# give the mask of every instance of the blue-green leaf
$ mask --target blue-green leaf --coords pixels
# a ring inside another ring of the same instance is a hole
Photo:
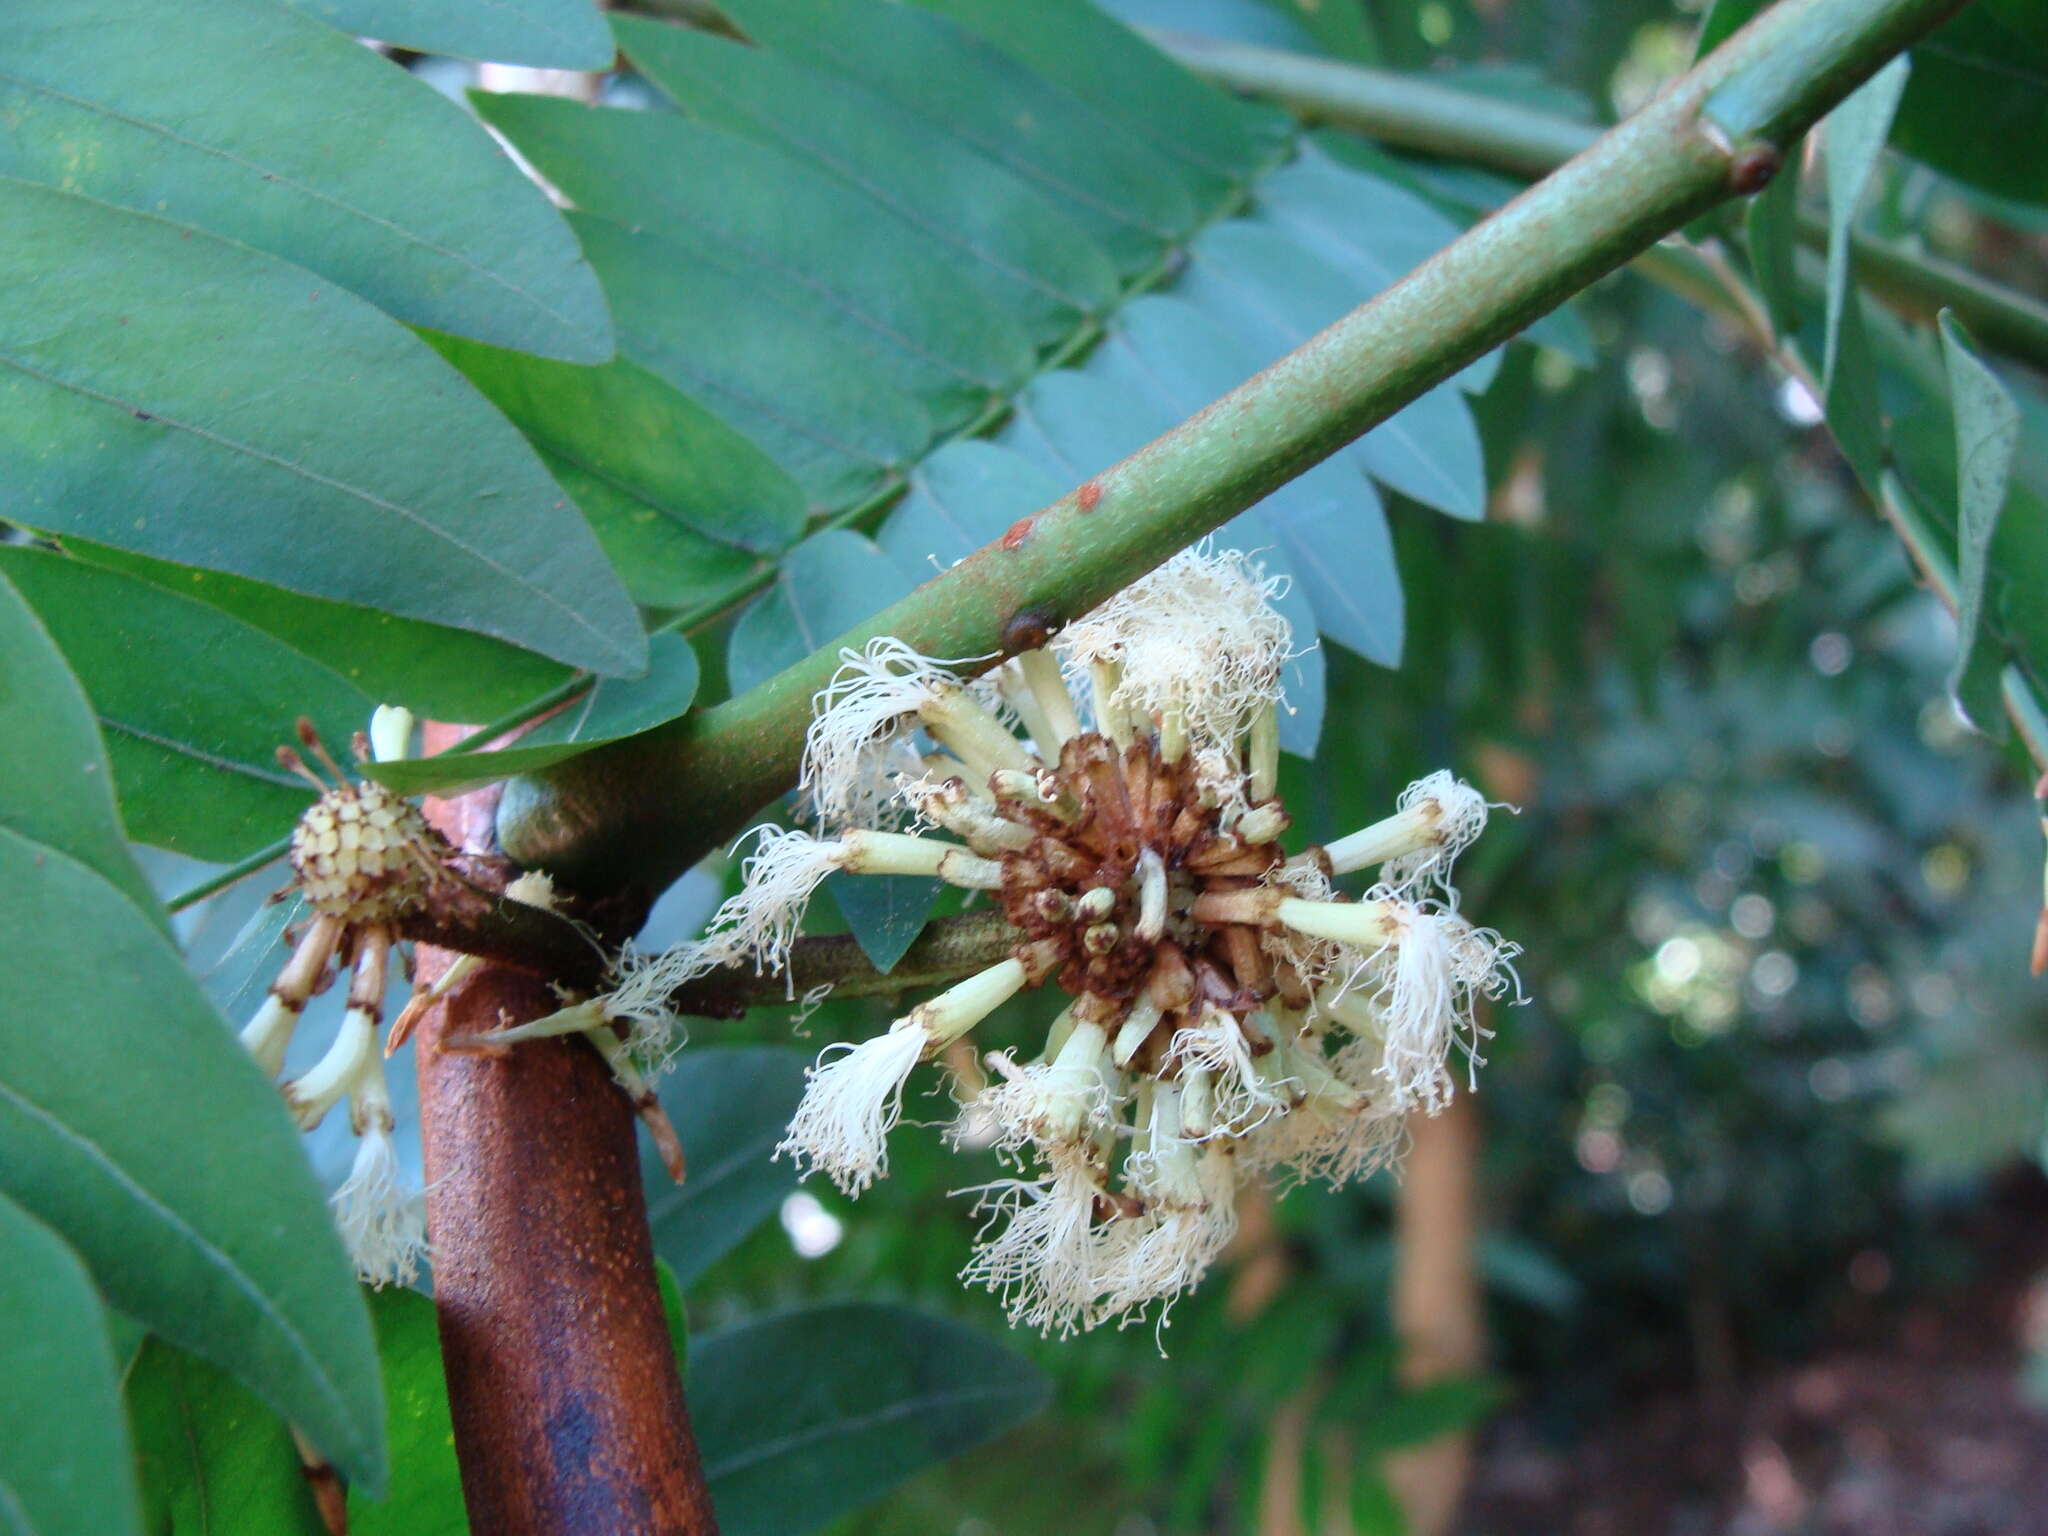
[[[1798,246],[1797,225],[1801,156],[1795,153],[1786,155],[1783,165],[1763,191],[1751,200],[1745,212],[1746,247],[1751,272],[1772,324],[1780,336],[1795,335],[1800,325],[1795,259]]]
[[[2007,492],[2020,433],[2019,411],[2008,389],[1977,356],[1965,331],[1946,309],[1938,319],[1955,424],[1957,471],[1958,654],[1947,685],[1962,712],[1979,730],[2003,736],[2004,720],[1999,698],[2001,653],[1997,638],[1984,620],[1989,554]]]
[[[725,1536],[792,1536],[868,1503],[923,1468],[978,1446],[1037,1413],[1049,1397],[1049,1384],[1036,1366],[962,1324],[897,1307],[851,1303],[780,1314],[692,1340],[690,1359],[691,1410],[713,1498]]]
[[[765,49],[740,46],[713,35],[623,15],[614,23],[635,64],[687,113],[761,140],[856,189],[915,228],[923,239],[964,255],[956,270],[1017,318],[1041,347],[1062,340],[1090,315],[1111,306],[1116,296],[1116,274],[1107,257],[1084,231],[1029,184],[932,130],[902,105],[857,84]]]
[[[57,1235],[4,1197],[0,1201],[0,1403],[0,1525],[24,1536],[139,1536],[142,1526],[115,1358],[102,1308],[85,1266]]]
[[[936,879],[916,876],[835,874],[827,877],[826,884],[840,913],[867,959],[883,974],[891,971],[924,927],[944,884]]]
[[[1832,388],[1839,350],[1838,334],[1849,284],[1851,231],[1906,84],[1911,62],[1903,55],[1892,60],[1836,107],[1826,118],[1826,175],[1829,234],[1825,286],[1826,306],[1823,379],[1825,387]]]
[[[54,640],[0,566],[0,740],[10,744],[0,759],[0,826],[71,855],[118,887],[155,922],[164,922],[161,906],[129,850],[115,799],[113,772],[90,706]]]
[[[402,705],[425,717],[453,721],[481,721],[496,718],[571,676],[570,670],[532,652],[469,631],[402,618],[367,607],[315,598],[238,576],[170,562],[78,538],[66,538],[64,551],[86,562],[139,578],[177,595],[204,603],[266,634],[339,675],[373,701]]]
[[[360,299],[276,258],[156,217],[0,177],[0,518],[498,637],[596,671],[631,674],[645,664],[645,641],[634,610],[587,529],[518,434],[413,334]]]
[[[340,676],[221,611],[115,571],[28,547],[0,548],[0,568],[39,615],[86,689],[102,728],[128,833],[132,838],[207,859],[230,862],[284,835],[311,800],[307,783],[280,766],[274,754],[303,713],[338,747],[366,725],[372,702]]]
[[[805,320],[816,337],[836,336],[871,360],[871,368],[925,405],[939,427],[961,424],[983,411],[993,395],[1022,382],[1033,368],[1033,348],[1008,313],[971,286],[919,230],[860,192],[767,144],[673,114],[598,108],[541,96],[478,96],[477,109],[583,211],[654,234],[688,263],[669,280],[683,286],[700,267],[719,268]],[[812,360],[790,358],[792,372]]]
[[[948,444],[923,461],[911,475],[909,492],[892,512],[877,537],[878,546],[905,571],[936,574],[999,538],[1014,522],[1052,503],[1069,487],[1011,448],[977,438]]]
[[[665,633],[652,636],[647,674],[631,680],[602,679],[508,746],[488,751],[458,751],[367,765],[365,772],[405,794],[445,793],[544,768],[599,746],[655,728],[683,714],[694,700],[699,682],[699,665],[693,645],[681,635]]]
[[[2048,138],[2048,27],[2044,27],[2038,0],[1979,0],[1912,49],[1913,73],[1892,133],[1895,147],[1966,183],[1996,195],[2038,205],[2048,204],[2048,166],[2039,148]]]
[[[787,553],[769,590],[741,616],[730,637],[727,670],[735,696],[789,667],[896,600],[918,584],[898,564],[866,538],[846,530],[826,530],[807,539]]]
[[[933,131],[1037,186],[1105,249],[1123,273],[1135,273],[1159,258],[1167,244],[1190,233],[1200,216],[1186,165],[1157,151],[973,32],[913,6],[858,0],[732,0],[723,8],[757,42],[862,84],[916,112]]]
[[[428,339],[553,461],[564,461],[709,539],[753,551],[775,551],[794,541],[802,531],[805,511],[802,490],[749,441],[704,408],[642,368],[624,359],[599,367],[578,367],[448,338]]]
[[[989,40],[1047,80],[1057,83],[1122,129],[1179,165],[1197,190],[1218,196],[1229,184],[1267,168],[1291,141],[1294,126],[1282,110],[1231,97],[1193,74],[1088,0],[1044,0],[1025,8],[1003,0],[917,0],[925,8],[950,16]]]
[[[271,0],[181,0],[172,28],[152,0],[12,0],[0,13],[1,172],[207,229],[288,259],[359,294],[404,321],[576,361],[598,362],[611,354],[611,332],[601,291],[557,210],[458,106],[347,37]],[[255,60],[224,91],[220,60]]]
[[[502,63],[592,71],[608,69],[615,53],[605,20],[593,0],[285,0],[300,9],[345,32],[420,51]]]
[[[678,1186],[653,1155],[643,1156],[643,1181],[655,1251],[685,1287],[768,1218],[797,1184],[792,1163],[771,1160],[802,1094],[807,1055],[790,1047],[691,1047],[657,1091],[683,1142],[689,1173]]]
[[[934,433],[931,418],[915,399],[875,383],[870,355],[839,333],[821,334],[812,318],[771,301],[752,280],[704,262],[654,235],[577,214],[572,220],[605,284],[619,325],[621,353],[712,411],[766,451],[805,491],[815,511],[839,508],[872,493],[929,446]]]
[[[347,1259],[278,1095],[202,995],[170,943],[116,887],[62,853],[0,828],[0,1188],[76,1248],[110,1304],[234,1374],[350,1473],[374,1489],[384,1478],[382,1410],[369,1326]]]

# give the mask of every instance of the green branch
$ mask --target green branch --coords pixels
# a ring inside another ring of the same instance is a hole
[[[505,852],[580,885],[660,887],[792,785],[814,694],[836,671],[840,649],[886,633],[936,657],[993,657],[1019,631],[1064,623],[1357,437],[1569,297],[1723,200],[1756,188],[1775,155],[1884,62],[1959,8],[1959,0],[1781,0],[1631,118],[1391,287],[1193,418],[1021,523],[1017,529],[766,683],[726,703],[508,785],[498,825]]]
[[[781,1004],[792,998],[802,999],[820,987],[829,987],[833,997],[894,996],[906,991],[951,982],[1002,961],[1024,936],[996,910],[932,920],[887,973],[877,969],[851,934],[807,935],[795,941],[786,969],[762,974],[742,966],[725,967],[684,983],[667,1000],[677,1012],[697,1017],[732,1018],[753,1006]]]
[[[1503,102],[1424,77],[1327,60],[1276,49],[1162,32],[1153,39],[1193,71],[1226,88],[1274,101],[1298,116],[1355,131],[1391,147],[1451,159],[1525,179],[1543,176],[1596,142],[1599,128],[1538,109]],[[1886,303],[1918,319],[1929,320],[1943,307],[1951,308],[1985,346],[2048,368],[2048,305],[1956,264],[1861,233],[1851,235],[1858,281]],[[1824,250],[1829,236],[1825,218],[1806,213],[1796,226],[1801,243]]]

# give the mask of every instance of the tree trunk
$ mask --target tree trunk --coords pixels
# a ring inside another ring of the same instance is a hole
[[[597,1053],[580,1040],[532,1041],[500,1056],[440,1053],[441,1038],[530,1021],[559,1006],[546,984],[521,973],[488,964],[424,1016],[417,1034],[420,1104],[437,1311],[465,1499],[477,1536],[715,1536],[716,1531],[658,1287],[641,1188],[633,1114]],[[428,801],[428,816],[465,852],[488,852],[494,796],[488,790],[458,801]],[[418,980],[428,985],[453,962],[454,954],[422,945]],[[428,745],[444,745],[452,733],[435,727]]]

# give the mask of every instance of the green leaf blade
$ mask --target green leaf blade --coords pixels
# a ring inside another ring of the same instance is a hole
[[[781,1314],[692,1340],[690,1360],[692,1415],[722,1530],[729,1536],[788,1536],[870,1502],[920,1469],[984,1443],[1040,1411],[1050,1394],[1047,1379],[1030,1363],[964,1325],[897,1307],[852,1303]]]
[[[1953,410],[1957,458],[1958,654],[1947,681],[1957,706],[1979,731],[2002,736],[2004,728],[1999,679],[2003,653],[1993,628],[1985,622],[1990,555],[2011,480],[2021,425],[2018,407],[2002,381],[1978,358],[1967,333],[1948,311],[1942,311],[1939,327]]]
[[[57,1235],[5,1197],[0,1199],[0,1338],[0,1525],[45,1536],[141,1536],[141,1509],[132,1472],[127,1423],[122,1413],[117,1367],[100,1301],[83,1263]]]
[[[11,744],[0,760],[0,826],[64,852],[101,874],[161,926],[164,922],[161,906],[129,850],[115,799],[113,772],[90,705],[57,643],[0,567],[0,723],[0,739]]]
[[[63,1236],[83,1258],[110,1304],[233,1373],[351,1474],[373,1488],[382,1483],[385,1465],[378,1377],[367,1318],[326,1205],[275,1093],[186,973],[170,943],[100,876],[56,851],[0,829],[0,1188]]]
[[[404,794],[449,793],[550,766],[607,743],[650,730],[683,715],[694,700],[701,675],[695,650],[685,637],[666,632],[651,638],[649,669],[643,677],[627,680],[601,679],[511,745],[490,751],[454,752],[366,765],[366,773]]]
[[[0,518],[485,634],[603,673],[632,673],[645,663],[645,643],[636,614],[594,540],[518,434],[412,334],[359,299],[275,258],[154,217],[0,177]]]
[[[621,16],[615,24],[634,61],[684,112],[775,146],[861,192],[935,244],[949,246],[968,258],[961,274],[1019,320],[1040,347],[1060,342],[1089,316],[1115,303],[1117,275],[1108,258],[1082,229],[1028,184],[961,146],[926,130],[906,107],[845,79],[776,53],[637,17]]]
[[[363,36],[421,51],[518,65],[591,71],[608,69],[615,53],[604,17],[592,0],[285,0],[290,4],[352,36]]]
[[[39,614],[85,687],[104,732],[128,832],[137,840],[218,862],[230,862],[285,835],[312,799],[309,786],[279,765],[274,754],[302,713],[333,743],[344,743],[367,724],[370,701],[341,677],[216,609],[123,574],[35,549],[0,548],[0,569]]]
[[[549,457],[564,460],[706,538],[750,551],[774,551],[798,538],[806,515],[801,489],[746,438],[688,397],[628,360],[618,360],[597,368],[575,367],[449,338],[428,339]]]
[[[328,27],[269,0],[189,0],[169,30],[148,0],[19,0],[0,15],[1,111],[12,125],[0,142],[0,172],[190,224],[300,263],[405,321],[576,361],[599,362],[611,354],[610,323],[601,292],[558,212],[455,103]],[[222,93],[217,61],[238,56],[263,60]]]
[[[1847,297],[1851,262],[1850,240],[1854,223],[1906,85],[1910,67],[1909,57],[1901,56],[1892,60],[1840,104],[1826,119],[1826,178],[1829,234],[1825,285],[1826,307],[1822,378],[1831,389],[1838,359],[1840,326]]]
[[[672,114],[587,107],[547,96],[479,96],[477,109],[584,212],[650,232],[700,265],[720,267],[807,319],[815,334],[836,334],[871,354],[882,374],[925,405],[940,426],[961,425],[986,408],[992,396],[1023,381],[1033,367],[1033,349],[1013,320],[965,281],[914,229],[881,205],[769,145]]]
[[[710,1047],[692,1047],[657,1088],[663,1107],[683,1138],[689,1177],[678,1186],[651,1153],[642,1157],[643,1183],[655,1251],[685,1288],[775,1212],[798,1182],[792,1163],[772,1159],[801,1097],[809,1059],[803,1052],[783,1046]]]
[[[286,1423],[227,1374],[155,1337],[145,1341],[126,1380],[127,1408],[134,1428],[150,1529],[157,1536],[327,1536],[308,1489],[299,1453]]]

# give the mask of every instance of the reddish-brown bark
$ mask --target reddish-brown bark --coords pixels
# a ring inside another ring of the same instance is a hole
[[[597,1054],[578,1040],[532,1042],[500,1056],[437,1052],[439,1039],[535,1019],[559,1006],[544,982],[502,966],[487,965],[423,1016],[418,1033],[420,1097],[436,1302],[464,1491],[473,1530],[493,1536],[568,1536],[591,1532],[715,1536],[716,1526],[689,1422],[657,1283],[638,1169],[632,1111]],[[487,792],[450,802],[428,801],[428,817],[461,848],[488,852],[492,806]],[[429,985],[455,957],[422,945],[418,979]]]

